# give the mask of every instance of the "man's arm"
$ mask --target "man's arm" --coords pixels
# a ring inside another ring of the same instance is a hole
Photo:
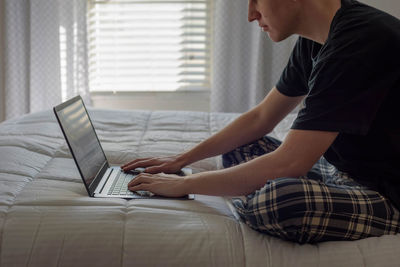
[[[258,139],[271,132],[280,121],[300,103],[304,96],[296,97],[289,97],[282,94],[274,87],[268,94],[261,103],[254,108],[239,117],[232,123],[213,136],[198,145],[186,153],[182,155],[186,164],[187,165],[202,159],[226,153],[240,146],[251,142]]]
[[[246,195],[259,189],[269,180],[281,177],[297,177],[306,174],[316,162],[324,153],[334,141],[338,134],[337,132],[298,130],[291,130],[282,144],[274,151],[245,163],[230,168],[214,171],[205,172],[194,174],[183,179],[169,175],[161,174],[152,175],[150,174],[141,174],[128,185],[129,189],[133,191],[140,190],[147,190],[159,195],[174,197],[181,196],[188,194],[200,194],[226,196]]]
[[[267,181],[273,179],[281,177],[298,177],[306,174],[317,161],[325,152],[333,142],[338,134],[337,132],[298,130],[291,130],[282,144],[273,152],[267,154],[245,163],[226,169],[209,172],[199,173],[194,175],[186,181],[187,185],[187,191],[190,193],[213,195],[245,195],[255,191],[265,185]]]
[[[146,168],[146,172],[153,173],[163,172],[168,173],[173,173],[179,170],[183,167],[197,161],[210,157],[222,154],[230,151],[237,147],[258,139],[272,131],[277,124],[291,111],[300,103],[304,96],[294,97],[289,97],[282,94],[274,87],[260,104],[249,111],[243,114],[234,121],[219,132],[199,144],[187,152],[180,155],[160,158],[152,158],[138,159],[130,162],[122,166],[124,171],[128,171],[140,167]]]

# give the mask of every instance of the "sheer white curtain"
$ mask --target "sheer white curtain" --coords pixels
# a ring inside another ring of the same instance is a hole
[[[50,108],[55,105],[75,95],[80,94],[89,102],[87,68],[86,25],[86,0],[4,0],[4,99],[1,100],[4,107],[5,117],[7,119],[28,113]]]
[[[257,22],[249,23],[247,20],[247,0],[215,0],[214,5],[214,30],[213,73],[211,99],[211,110],[219,112],[242,112],[246,111],[260,102],[275,84],[279,78],[282,71],[286,64],[297,37],[293,37],[277,44],[273,43],[269,38],[266,33],[261,32]]]

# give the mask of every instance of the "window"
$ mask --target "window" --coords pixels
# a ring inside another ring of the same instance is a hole
[[[206,89],[210,89],[210,54],[211,24],[211,0],[88,0],[88,32],[89,54],[89,82],[91,91],[166,91]]]

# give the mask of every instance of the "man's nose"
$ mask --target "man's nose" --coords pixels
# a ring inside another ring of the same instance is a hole
[[[251,22],[255,20],[258,20],[260,17],[261,16],[259,12],[255,9],[254,5],[251,0],[249,0],[248,9],[248,21]]]

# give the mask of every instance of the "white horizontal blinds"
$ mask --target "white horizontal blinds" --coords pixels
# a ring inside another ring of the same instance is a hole
[[[188,88],[210,88],[210,21],[211,15],[210,0],[176,0],[172,1],[164,0],[117,0],[101,1],[89,0],[88,24],[89,34],[89,73],[91,91],[170,91]]]

